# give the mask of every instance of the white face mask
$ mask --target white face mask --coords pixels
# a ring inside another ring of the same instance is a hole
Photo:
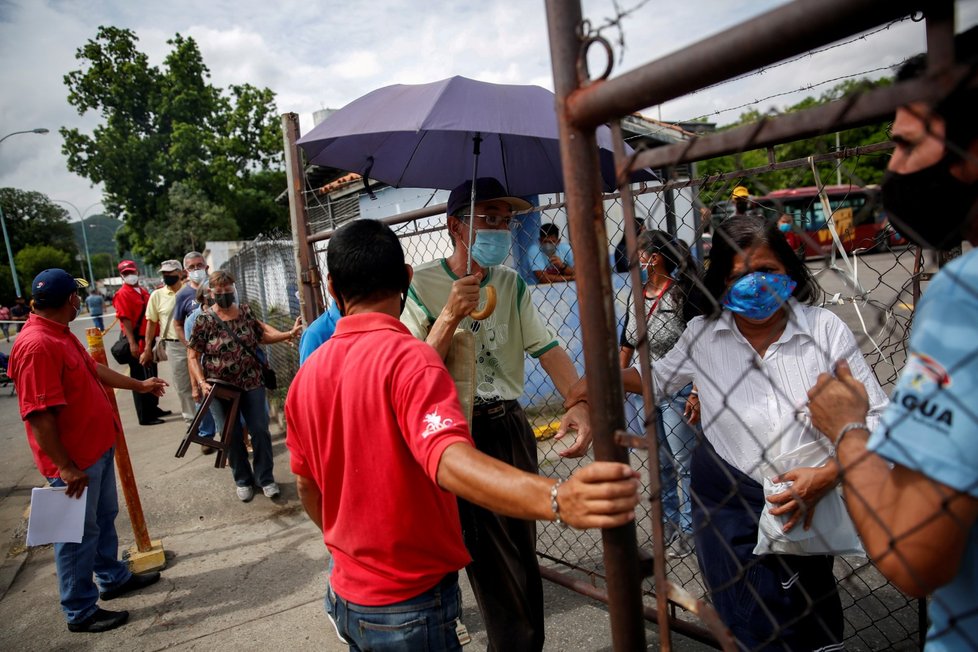
[[[122,277],[124,282],[129,285],[136,285],[138,281],[138,275],[134,274],[130,274]]]
[[[207,273],[206,270],[193,270],[188,273],[189,279],[194,283],[199,284],[205,281],[207,277]]]

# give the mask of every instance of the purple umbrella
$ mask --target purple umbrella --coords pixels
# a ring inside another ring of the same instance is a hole
[[[481,135],[478,153],[478,177],[496,177],[510,193],[517,196],[564,191],[554,93],[538,86],[492,84],[458,76],[422,85],[395,85],[377,89],[336,111],[298,141],[311,163],[359,173],[396,187],[452,189],[473,177],[474,140]],[[597,132],[604,190],[616,188],[610,129],[602,126]],[[649,172],[632,176],[633,181],[653,179]]]

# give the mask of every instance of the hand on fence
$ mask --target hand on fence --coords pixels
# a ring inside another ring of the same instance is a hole
[[[579,402],[568,410],[561,419],[560,426],[554,438],[560,440],[570,431],[576,431],[577,435],[574,444],[564,451],[559,452],[560,457],[580,457],[586,454],[590,446],[592,438],[588,408],[588,404],[584,402]]]
[[[478,307],[480,295],[480,283],[482,279],[482,273],[480,272],[457,279],[454,283],[449,296],[441,314],[451,323],[456,324]]]
[[[869,409],[868,395],[864,386],[852,376],[849,366],[845,361],[839,361],[835,368],[835,376],[826,373],[820,374],[814,387],[808,392],[810,412],[813,426],[820,431],[834,443],[843,427],[848,424],[864,422]]]
[[[578,470],[566,481],[561,484],[557,499],[562,520],[571,526],[579,529],[617,527],[635,519],[635,508],[639,501],[639,473],[625,464],[609,462],[596,462]]]
[[[817,503],[824,495],[834,487],[838,476],[838,467],[833,462],[823,467],[800,467],[787,472],[773,480],[778,483],[791,482],[791,486],[785,491],[768,497],[768,501],[778,506],[768,509],[771,514],[777,516],[791,516],[782,529],[786,534],[795,527],[800,519],[804,516],[804,529],[808,530],[811,525]]]

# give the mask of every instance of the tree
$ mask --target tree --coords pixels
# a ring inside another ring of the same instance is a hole
[[[752,194],[763,195],[772,190],[816,185],[810,168],[799,168],[762,173],[751,178]],[[698,174],[705,176],[764,166],[769,162],[766,150],[751,150],[740,153],[708,160],[698,164]],[[885,155],[877,155],[843,160],[843,182],[864,185],[881,183],[888,159]],[[785,113],[795,112],[830,102],[846,96],[889,85],[893,81],[886,78],[877,80],[849,80],[837,85],[817,98],[809,97],[785,109]],[[777,161],[786,161],[834,151],[836,147],[835,132],[775,146],[774,150]],[[850,148],[888,141],[887,122],[841,131],[838,139],[842,146]],[[729,183],[711,189],[704,187],[700,195],[705,203],[729,199]],[[832,161],[816,165],[823,183],[834,183],[838,161]],[[764,118],[760,112],[753,110],[741,115],[737,122],[723,127],[720,131],[747,124],[755,123]]]
[[[201,251],[206,240],[230,240],[237,239],[239,233],[237,224],[224,207],[209,201],[202,191],[195,188],[189,183],[177,182],[170,188],[167,211],[162,222],[146,225],[146,234],[151,243],[151,257],[158,260],[171,259],[181,259],[188,250]]]
[[[69,254],[52,246],[46,245],[31,245],[20,250],[14,257],[24,294],[29,295],[32,281],[37,274],[47,269],[56,268],[63,269],[75,275],[78,268]]]
[[[50,201],[46,195],[35,191],[25,191],[13,188],[0,188],[0,205],[3,211],[12,250],[16,253],[25,247],[32,245],[46,244],[65,251],[72,257],[77,253],[73,231],[69,219],[69,214],[64,208]],[[5,249],[2,260],[7,262]]]
[[[82,68],[68,73],[64,79],[69,91],[68,100],[82,115],[89,111],[99,111],[103,121],[89,136],[76,129],[61,129],[69,169],[105,186],[104,204],[110,213],[124,216],[125,224],[116,237],[120,249],[155,258],[164,250],[186,251],[192,242],[203,242],[202,227],[180,226],[184,241],[159,247],[156,239],[170,211],[170,200],[188,191],[231,214],[245,203],[253,208],[240,234],[245,237],[256,237],[259,231],[287,226],[287,210],[271,201],[284,184],[281,144],[273,91],[244,84],[223,91],[209,83],[209,73],[194,39],[177,34],[167,42],[172,47],[161,68],[150,66],[147,57],[137,49],[137,37],[133,31],[114,27],[100,27],[96,36],[75,53]],[[282,180],[268,199],[264,199],[270,175]],[[227,232],[211,223],[210,232]],[[186,190],[170,192],[180,182]]]

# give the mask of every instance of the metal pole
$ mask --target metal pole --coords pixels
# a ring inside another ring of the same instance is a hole
[[[83,238],[83,242],[91,286],[95,287],[95,279],[91,262],[91,257],[88,244],[87,233],[87,228],[85,222],[85,216],[91,208],[101,204],[101,202],[96,202],[87,207],[83,212],[76,205],[69,201],[60,199],[52,199],[51,201],[65,204],[73,208],[78,216],[80,221],[80,225]]]
[[[580,0],[547,0],[546,5],[561,147],[561,158],[568,211],[568,220],[577,268],[577,282],[584,354],[588,380],[588,395],[595,459],[628,463],[627,451],[614,441],[614,431],[625,428],[624,401],[619,365],[614,306],[596,138],[594,127],[582,129],[571,122],[567,113],[567,99],[580,87],[576,72],[580,42],[576,34],[582,19]],[[643,650],[646,646],[636,526],[633,522],[623,526],[602,530],[603,556],[606,569],[612,637],[614,650]]]
[[[705,87],[780,61],[906,15],[919,8],[920,3],[912,0],[795,0],[620,76],[594,85],[571,99],[567,107],[571,121],[578,125],[595,126],[648,107],[658,105]]]
[[[299,289],[300,312],[306,325],[314,321],[321,311],[320,275],[315,263],[315,258],[309,238],[303,194],[304,174],[301,162],[301,153],[296,144],[299,132],[298,115],[293,112],[281,115],[290,212],[290,218],[294,243],[295,259]]]
[[[1,204],[0,207],[0,227],[2,231],[4,239],[13,282],[17,299],[21,298],[22,294],[17,273],[8,232],[6,227],[5,218]],[[47,128],[36,128],[34,129],[11,132],[0,138],[0,143],[13,135],[30,133],[41,134],[46,134],[50,132]]]
[[[2,231],[5,243],[10,269],[17,298],[21,298],[22,295],[15,264],[10,241],[2,208],[0,204],[0,227],[2,227]]]

